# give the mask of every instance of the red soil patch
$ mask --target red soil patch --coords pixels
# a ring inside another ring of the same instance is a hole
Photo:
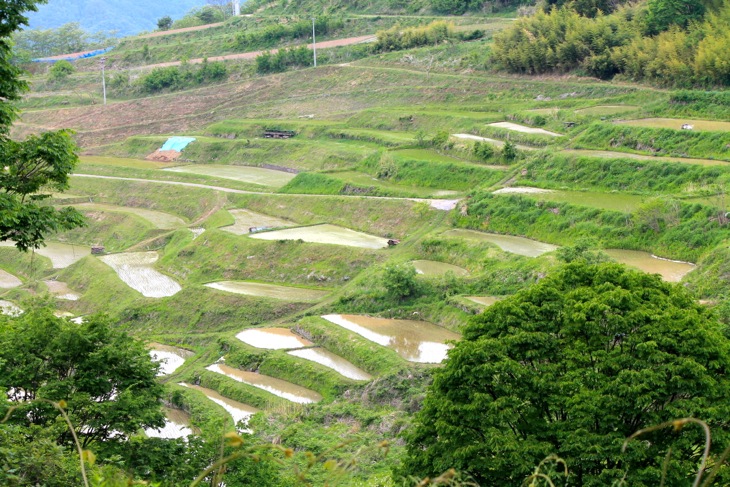
[[[180,152],[173,150],[164,150],[166,151],[158,150],[155,151],[144,158],[147,160],[163,162],[172,162],[176,160],[181,154]]]

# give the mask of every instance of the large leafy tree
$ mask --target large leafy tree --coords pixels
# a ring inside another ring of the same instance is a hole
[[[659,485],[662,462],[670,444],[674,448],[666,485],[684,485],[698,465],[697,446],[703,443],[698,431],[665,432],[648,437],[646,442],[632,442],[626,453],[620,451],[626,437],[641,428],[692,415],[715,425],[730,418],[730,378],[730,346],[718,323],[680,286],[609,263],[591,265],[576,261],[529,289],[494,305],[467,325],[462,341],[456,344],[443,368],[435,370],[433,384],[409,434],[404,474],[431,475],[453,467],[470,473],[483,485],[519,485],[541,460],[554,453],[566,460],[571,472],[566,485],[609,485],[627,472],[630,485]],[[716,426],[713,438],[719,448],[726,442],[721,428]]]
[[[27,83],[21,79],[22,71],[10,62],[12,55],[10,35],[28,22],[24,12],[37,10],[35,5],[45,0],[0,0],[0,241],[13,240],[20,250],[40,247],[49,233],[77,227],[83,223],[82,216],[72,208],[56,209],[45,202],[50,196],[49,191],[62,191],[68,188],[69,175],[78,161],[75,144],[68,131],[63,130],[30,137],[24,141],[14,141],[9,136],[11,125],[18,115],[15,103],[28,88]]]
[[[11,421],[23,425],[38,425],[57,432],[58,441],[63,444],[70,441],[68,429],[55,408],[39,399],[66,402],[68,414],[85,447],[95,442],[119,439],[136,432],[141,428],[163,426],[164,420],[161,405],[162,387],[156,380],[158,365],[152,362],[144,345],[122,332],[114,330],[106,318],[100,316],[92,317],[80,325],[56,317],[47,309],[31,310],[16,318],[6,317],[0,320],[0,389],[8,392],[8,398],[17,405],[21,405],[20,410],[11,415]]]

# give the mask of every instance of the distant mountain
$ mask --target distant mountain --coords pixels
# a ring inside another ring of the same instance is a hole
[[[156,29],[157,18],[169,16],[175,20],[182,17],[193,8],[202,6],[206,4],[206,0],[85,0],[49,0],[47,4],[39,5],[38,12],[28,14],[31,29],[46,29],[55,28],[70,22],[78,22],[84,30],[91,32],[102,31],[118,31],[120,36],[132,35],[144,31],[150,31]]]

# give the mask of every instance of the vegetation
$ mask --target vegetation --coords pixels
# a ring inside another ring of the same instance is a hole
[[[220,81],[226,78],[228,73],[226,65],[221,62],[209,62],[205,60],[196,68],[189,65],[180,67],[174,66],[162,68],[156,68],[140,79],[140,83],[144,90],[150,93],[158,92],[164,90],[176,90],[188,88],[202,84]]]

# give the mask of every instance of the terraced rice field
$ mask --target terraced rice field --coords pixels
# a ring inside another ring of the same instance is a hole
[[[540,201],[558,202],[622,212],[632,212],[641,206],[644,200],[643,196],[620,193],[610,193],[556,190],[546,190],[538,188],[522,187],[508,187],[494,192],[494,194],[521,194],[533,199]]]
[[[233,180],[276,188],[286,185],[289,181],[295,177],[295,174],[287,172],[257,167],[232,165],[195,165],[178,166],[164,169],[165,171],[181,173],[187,173],[214,177]]]
[[[458,133],[456,134],[452,134],[452,137],[459,139],[466,140],[470,140],[488,143],[502,149],[506,142],[500,140],[479,136],[471,134]],[[515,144],[515,147],[521,150],[537,150],[537,148],[519,144]]]
[[[690,263],[662,259],[645,252],[620,249],[606,249],[605,252],[611,257],[617,261],[645,272],[653,274],[660,274],[665,281],[672,282],[679,282],[684,276],[695,268],[695,265]]]
[[[206,287],[232,293],[262,297],[297,302],[315,302],[324,298],[329,292],[303,288],[275,285],[243,281],[223,281],[219,282],[205,284]]]
[[[313,343],[303,338],[286,328],[260,328],[245,330],[237,334],[236,338],[249,345],[257,348],[278,350],[281,349],[295,349],[313,346]]]
[[[730,162],[720,160],[712,159],[684,158],[678,157],[658,156],[612,151],[589,150],[577,149],[567,149],[560,152],[566,154],[573,154],[581,156],[592,157],[607,159],[614,159],[623,158],[661,162],[663,161],[676,162],[706,166],[722,166],[730,164]]]
[[[260,411],[252,406],[225,397],[213,390],[195,385],[184,383],[179,383],[180,386],[186,387],[200,392],[205,395],[208,399],[222,407],[232,418],[236,425],[243,422],[244,427],[239,429],[239,431],[248,431],[245,427],[250,417]]]
[[[467,270],[461,267],[446,263],[427,260],[416,260],[411,262],[415,268],[417,273],[426,276],[440,276],[450,272],[457,276],[464,276],[470,274]]]
[[[642,119],[631,120],[615,122],[618,123],[633,126],[652,128],[661,128],[682,130],[682,124],[688,124],[693,126],[692,130],[699,131],[713,131],[726,132],[730,131],[730,122],[705,120],[689,119],[657,118],[646,118]]]
[[[90,247],[54,242],[46,242],[45,246],[35,250],[36,254],[49,258],[54,269],[60,269],[68,267],[79,260],[90,254],[91,250]],[[0,247],[9,248],[15,248],[15,243],[11,241],[0,242]]]
[[[18,316],[23,313],[23,310],[13,303],[9,301],[4,300],[0,300],[0,314],[11,316]]]
[[[249,234],[249,228],[281,228],[294,226],[295,224],[289,221],[255,212],[245,209],[234,209],[228,211],[235,220],[235,224],[221,228],[223,230],[238,235],[244,235]]]
[[[530,134],[543,135],[553,137],[559,137],[563,135],[558,133],[545,130],[545,129],[530,127],[510,122],[495,122],[497,123],[488,124],[488,126],[510,130],[518,132]]]
[[[191,357],[195,354],[188,350],[156,343],[150,343],[148,346],[150,356],[152,360],[160,363],[160,368],[158,374],[158,376],[170,375],[183,365],[186,359]]]
[[[91,211],[112,212],[130,214],[143,218],[159,229],[175,229],[186,225],[185,221],[181,218],[173,214],[142,208],[120,206],[96,203],[85,203],[81,204],[74,204],[73,206],[80,211],[86,212]]]
[[[630,112],[637,110],[641,107],[630,105],[600,105],[596,106],[575,110],[576,114],[584,115],[607,116]]]
[[[139,252],[137,253],[129,253],[113,254],[100,257],[101,260],[112,268],[123,282],[146,297],[157,298],[173,296],[183,288],[171,278],[155,270],[151,266],[160,258],[156,252]]]
[[[529,257],[537,257],[545,253],[556,250],[558,247],[554,245],[522,237],[481,232],[465,229],[452,229],[443,233],[443,235],[473,240],[486,241],[495,244],[503,250],[512,253]]]
[[[207,367],[207,370],[224,375],[239,382],[261,389],[295,403],[304,404],[318,402],[322,400],[322,396],[315,392],[292,383],[261,374],[240,370],[221,364],[214,364]]]
[[[43,282],[46,286],[51,294],[58,299],[73,301],[79,300],[80,296],[68,287],[67,283],[59,281],[53,280],[47,280]]]
[[[492,305],[497,302],[504,298],[500,297],[494,296],[465,296],[465,300],[466,299],[473,302],[487,307]]]
[[[371,249],[379,249],[388,247],[387,239],[370,235],[345,228],[329,224],[318,225],[266,232],[259,233],[251,235],[251,238],[266,240],[301,240],[312,243],[330,244],[364,248]]]
[[[288,354],[297,357],[314,362],[334,370],[344,377],[354,380],[361,381],[367,381],[372,379],[372,376],[341,357],[323,348],[309,348],[289,351]]]
[[[460,335],[428,322],[420,321],[387,319],[358,315],[333,315],[322,316],[323,319],[356,333],[377,344],[393,349],[407,361],[422,363],[440,363],[445,359],[450,346],[446,342],[460,339]]]
[[[91,165],[117,167],[124,167],[138,169],[162,169],[169,166],[169,163],[139,159],[101,156],[80,156],[80,166],[82,169],[84,165]]]
[[[144,430],[147,437],[152,438],[174,439],[185,438],[194,434],[191,424],[191,419],[189,414],[179,409],[168,408],[164,408],[166,419],[165,425],[159,429],[148,428]]]
[[[0,269],[0,289],[11,289],[22,285],[22,281],[15,276],[5,271]]]

